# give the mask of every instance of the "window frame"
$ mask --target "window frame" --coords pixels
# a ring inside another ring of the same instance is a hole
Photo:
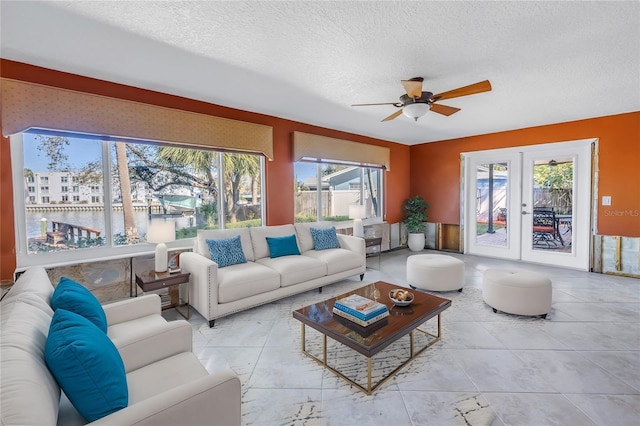
[[[378,194],[379,206],[379,216],[371,217],[362,219],[363,225],[371,225],[385,222],[385,176],[383,172],[387,170],[383,166],[356,164],[351,162],[330,160],[322,160],[320,161],[308,159],[302,159],[293,162],[294,171],[297,163],[316,164],[316,202],[317,210],[316,220],[321,221],[328,220],[322,216],[322,165],[329,165],[355,167],[359,169],[360,181],[359,188],[353,190],[360,192],[360,201],[364,200],[366,193],[366,184],[364,180],[365,169],[373,169],[380,172],[380,193]],[[331,221],[336,228],[341,228],[353,226],[353,219],[341,221]],[[294,223],[297,215],[294,210]],[[297,181],[293,189],[297,190]],[[295,210],[295,199],[294,201],[294,208]]]
[[[115,245],[111,229],[113,200],[111,184],[111,165],[110,144],[116,139],[108,137],[98,137],[77,132],[59,132],[78,137],[85,137],[99,140],[102,145],[102,181],[99,185],[101,191],[96,193],[91,191],[89,195],[98,194],[103,200],[105,216],[105,245],[97,247],[29,254],[26,231],[26,209],[27,201],[25,195],[24,160],[23,136],[26,132],[10,135],[10,156],[12,168],[14,211],[14,226],[17,270],[23,270],[32,266],[50,267],[148,255],[155,253],[155,244],[143,243],[128,245]],[[259,156],[260,172],[260,216],[262,227],[266,222],[266,209],[265,156],[259,153],[238,152],[237,154],[247,154]],[[166,244],[169,250],[189,250],[193,248],[195,238],[182,238]],[[205,149],[196,146],[192,147],[185,146],[185,148],[208,151],[214,151],[220,154],[227,152],[219,149]],[[222,155],[219,155],[218,171],[222,183],[223,168]],[[135,139],[116,138],[126,143],[145,143],[147,142]],[[222,210],[224,201],[220,190],[218,196],[218,206]],[[49,132],[45,129],[30,129],[30,133],[36,133],[40,130],[44,133]],[[219,223],[219,228],[224,229],[224,217]],[[170,143],[160,142],[161,145],[172,146]],[[78,180],[72,177],[72,183]]]

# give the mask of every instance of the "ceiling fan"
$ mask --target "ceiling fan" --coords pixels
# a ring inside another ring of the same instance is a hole
[[[403,113],[408,117],[412,118],[416,121],[430,110],[448,117],[461,109],[453,107],[435,103],[441,100],[470,95],[484,92],[491,91],[491,83],[487,80],[434,95],[432,92],[422,91],[422,82],[425,80],[421,77],[416,77],[409,80],[403,80],[401,81],[406,93],[399,97],[400,102],[357,104],[351,106],[392,105],[401,109],[390,115],[382,120],[383,122],[393,120]]]

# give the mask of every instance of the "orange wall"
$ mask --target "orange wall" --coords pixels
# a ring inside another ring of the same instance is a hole
[[[640,112],[630,113],[536,127],[411,146],[411,194],[421,194],[430,205],[428,221],[452,224],[460,224],[460,153],[465,152],[594,138],[599,138],[599,173],[597,187],[599,196],[597,234],[640,237]],[[600,206],[602,195],[612,195],[612,206]]]
[[[293,130],[376,145],[389,147],[391,151],[391,170],[386,173],[386,199],[385,208],[387,221],[393,223],[402,220],[401,204],[409,195],[409,147],[399,144],[305,124],[270,116],[225,107],[204,102],[61,72],[12,61],[0,59],[0,75],[3,77],[141,102],[232,119],[273,126],[274,160],[266,162],[266,208],[267,224],[272,225],[292,223],[294,216],[294,181],[291,134]],[[0,142],[0,192],[2,201],[0,207],[0,279],[10,279],[15,267],[15,244],[11,174],[9,160],[9,146],[8,139],[2,138]]]

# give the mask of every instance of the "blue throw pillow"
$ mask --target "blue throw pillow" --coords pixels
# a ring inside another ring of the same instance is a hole
[[[225,239],[207,239],[206,242],[209,248],[210,256],[211,260],[217,263],[220,268],[236,264],[247,263],[242,247],[240,235]]]
[[[334,226],[322,229],[310,228],[310,230],[314,243],[314,250],[322,250],[336,248],[341,248],[336,234],[336,230]]]
[[[124,364],[116,347],[108,337],[92,323],[81,315],[62,309],[57,309],[53,316],[45,346],[45,362],[60,386],[79,413],[87,420],[92,422],[128,406],[128,391]]]
[[[292,255],[299,255],[301,254],[298,247],[296,239],[295,234],[291,234],[293,235],[282,237],[266,237],[267,242],[269,249],[271,258],[275,258],[283,256]]]
[[[65,277],[61,277],[59,282],[55,289],[51,299],[51,306],[53,310],[62,309],[73,312],[86,318],[94,324],[105,333],[107,332],[107,320],[103,308],[98,300],[87,288],[71,279]]]

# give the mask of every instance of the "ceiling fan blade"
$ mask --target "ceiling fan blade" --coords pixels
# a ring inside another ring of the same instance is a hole
[[[431,111],[447,116],[449,116],[459,111],[461,110],[458,108],[445,105],[437,104],[431,104]]]
[[[397,102],[389,102],[387,103],[374,103],[358,104],[354,104],[350,105],[353,107],[360,106],[368,106],[387,105],[393,105],[395,106],[402,105]]]
[[[400,115],[401,115],[403,111],[404,110],[400,109],[399,110],[395,112],[389,116],[380,121],[383,121],[381,122],[390,121],[396,118]]]
[[[423,77],[416,77],[409,80],[402,80],[401,82],[408,96],[414,98],[419,98],[422,94],[422,87]]]
[[[474,84],[462,87],[452,90],[434,95],[432,98],[433,101],[448,99],[480,93],[492,90],[491,86],[490,81],[486,80]]]

